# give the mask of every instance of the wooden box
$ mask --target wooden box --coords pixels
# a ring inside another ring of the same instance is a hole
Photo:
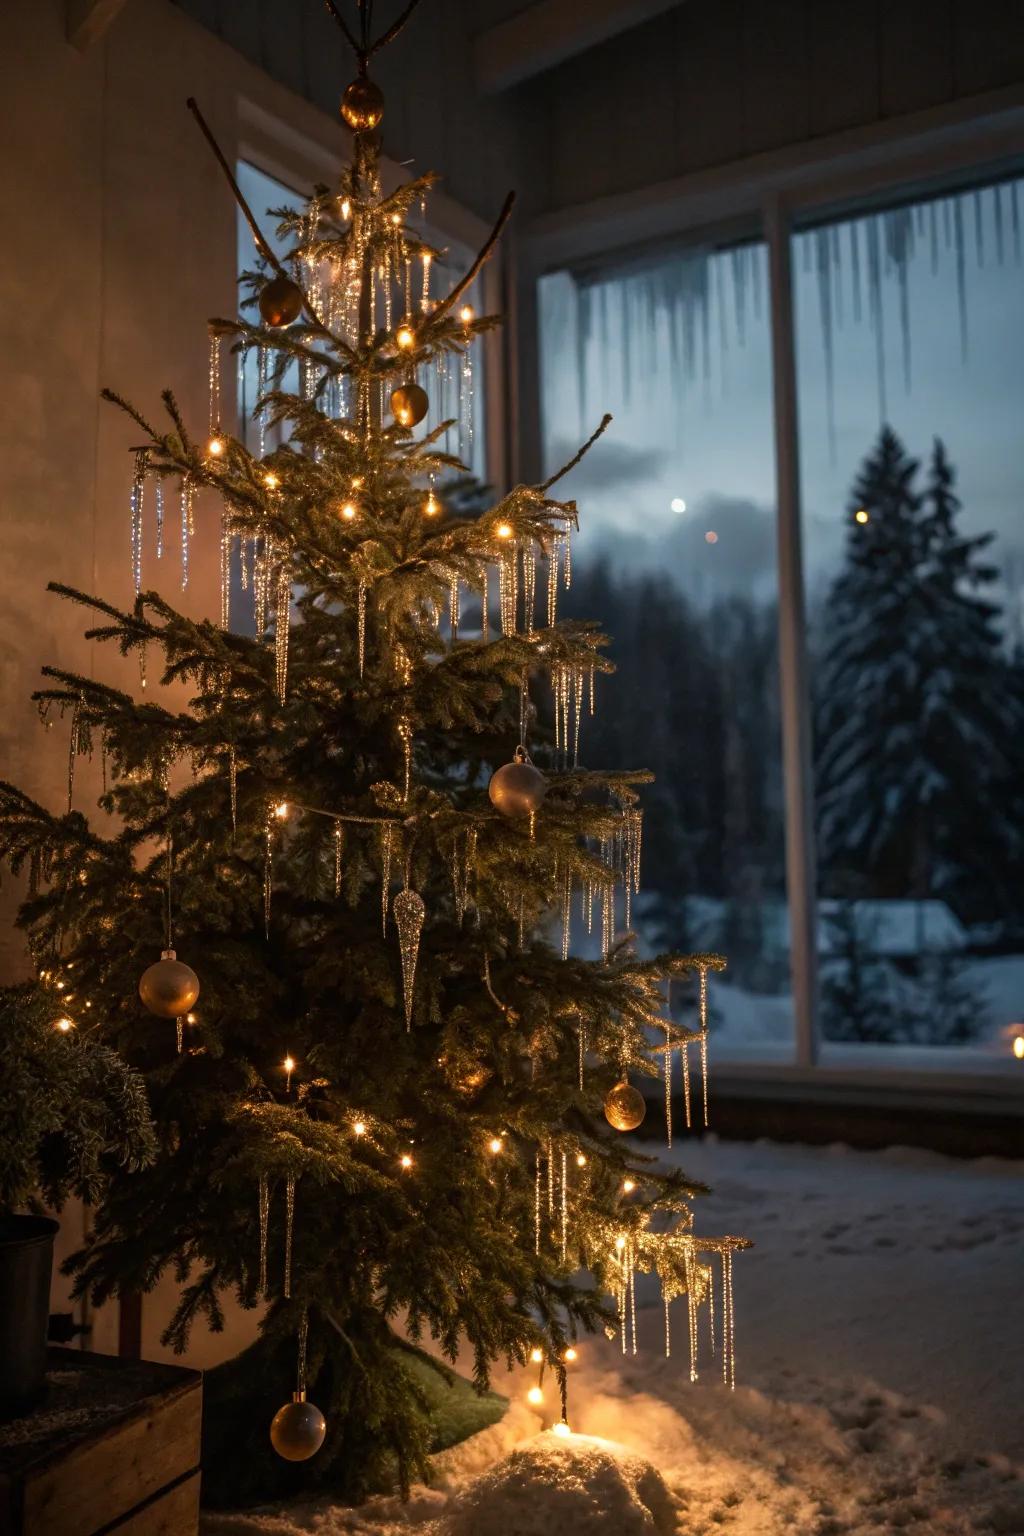
[[[196,1536],[198,1525],[202,1377],[198,1371],[53,1347],[48,1351],[48,1397],[30,1416],[0,1424],[0,1536],[140,1536]]]

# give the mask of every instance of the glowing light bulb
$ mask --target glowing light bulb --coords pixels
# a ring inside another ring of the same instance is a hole
[[[540,1405],[543,1401],[543,1392],[539,1386],[534,1385],[527,1391],[527,1400],[534,1405]]]
[[[581,1152],[576,1155],[576,1165],[581,1168],[587,1165],[587,1156]]]
[[[568,1423],[564,1418],[552,1426],[552,1433],[564,1438],[570,1436],[572,1432]]]
[[[718,543],[718,535],[714,530],[710,530],[705,533],[705,542],[711,545]]]
[[[62,991],[64,990],[66,985],[63,980],[58,980],[55,985],[57,990]]]
[[[459,316],[461,321],[465,324],[470,323],[475,317],[475,311],[471,305],[467,304],[460,309]]]
[[[413,1160],[410,1154],[403,1154],[400,1160],[401,1167],[405,1170],[411,1168]]]
[[[218,435],[214,435],[210,439],[207,445],[207,452],[210,457],[217,457],[223,455],[226,446],[224,440]]]
[[[350,217],[351,211],[351,205],[348,197],[341,199],[340,208],[341,218],[346,220]]]
[[[863,525],[866,524],[871,520],[868,512],[865,508],[860,508],[854,514],[856,523]]]
[[[291,1080],[293,1074],[296,1066],[296,1061],[290,1055],[286,1055],[282,1065],[286,1075],[286,1092],[290,1092]]]
[[[366,1132],[366,1127],[365,1122],[361,1120],[357,1120],[353,1126],[353,1131],[356,1136],[359,1137],[363,1136]]]
[[[409,325],[403,324],[398,329],[395,334],[395,341],[399,348],[404,349],[411,348],[415,342],[415,333]]]
[[[505,539],[511,537],[513,531],[511,525],[503,522],[497,525],[495,532],[498,538]]]
[[[502,1152],[503,1148],[503,1143],[500,1137],[494,1137],[489,1142],[489,1151],[493,1154],[498,1154]]]
[[[441,510],[441,503],[431,490],[424,504],[423,511],[425,516],[436,516]]]
[[[686,501],[680,497],[674,497],[670,503],[670,509],[677,514],[682,514],[686,512],[687,508]]]
[[[274,808],[274,814],[276,818],[282,820],[287,819],[289,812],[289,804],[285,800],[276,804]]]
[[[566,1349],[564,1356],[564,1360],[568,1363],[572,1363],[576,1361],[578,1357],[578,1351],[573,1347],[571,1346]]]
[[[616,1237],[615,1244],[616,1249],[620,1252],[626,1247],[626,1237],[620,1234],[620,1235]]]
[[[341,517],[346,520],[353,520],[356,515],[356,506],[351,502],[345,502],[341,508],[340,513]]]
[[[627,1194],[632,1193],[635,1188],[635,1184],[633,1180],[627,1177],[623,1182],[623,1191]]]
[[[391,221],[394,226],[399,226],[402,221],[402,215],[398,212],[391,213]]]
[[[197,1015],[193,1012],[189,1012],[186,1016],[186,1021],[189,1025],[193,1025],[197,1023]]]
[[[265,488],[272,490],[278,488],[280,483],[279,478],[273,471],[267,471],[263,477]]]
[[[357,475],[352,478],[351,483],[351,487],[353,490],[357,490],[361,488],[364,482],[362,476]]]
[[[1024,1035],[1019,1035],[1014,1038],[1013,1045],[1013,1052],[1015,1057],[1019,1060],[1024,1060]]]
[[[531,1351],[530,1358],[532,1362],[538,1364],[542,1362],[543,1358],[543,1353],[542,1349],[538,1347],[534,1347]]]
[[[55,1026],[61,1033],[69,1033],[74,1027],[74,1023],[70,1018],[62,1017],[55,1022]]]

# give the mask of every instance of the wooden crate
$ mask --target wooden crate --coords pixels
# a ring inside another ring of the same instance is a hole
[[[33,1415],[0,1426],[0,1536],[139,1536],[196,1536],[198,1525],[202,1376],[197,1372],[174,1366],[126,1360],[69,1349],[51,1348],[48,1355],[48,1395]]]

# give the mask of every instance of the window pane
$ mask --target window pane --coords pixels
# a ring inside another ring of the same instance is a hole
[[[1024,1015],[1022,580],[1024,576],[1024,474],[1020,451],[1024,380],[1024,285],[1021,281],[1020,182],[1006,181],[804,230],[794,238],[805,564],[813,660],[822,1022],[828,1040],[936,1047],[971,1046],[1010,1060],[1015,1025]]]
[[[596,272],[556,272],[540,282],[544,469],[550,473],[570,458],[607,409],[615,421],[559,491],[578,500],[582,527],[574,548],[572,583],[559,611],[596,620],[610,633],[617,675],[598,682],[596,716],[584,722],[580,761],[591,767],[649,767],[656,781],[640,793],[645,815],[642,893],[631,914],[642,947],[724,950],[730,968],[711,988],[716,1056],[792,1054],[777,682],[777,589],[770,359],[765,248],[759,243],[723,250],[689,250]],[[579,923],[572,940],[582,950],[589,938]]]

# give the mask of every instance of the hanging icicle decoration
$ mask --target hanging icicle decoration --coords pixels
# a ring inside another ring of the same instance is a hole
[[[474,443],[474,391],[473,368],[473,344],[471,336],[468,334],[461,357],[458,382],[459,456],[465,464],[471,465]]]
[[[273,858],[273,811],[268,803],[265,814],[265,832],[263,895],[265,935],[269,940],[272,892]]]
[[[535,544],[531,541],[522,549],[522,571],[524,602],[524,626],[526,634],[531,637],[534,632],[535,620],[537,562]]]
[[[578,1086],[581,1093],[584,1089],[585,1056],[587,1047],[585,1022],[581,1019],[578,1026]]]
[[[561,893],[562,919],[562,940],[561,951],[563,960],[568,960],[570,948],[571,930],[571,909],[573,882],[572,871],[567,862],[562,872]]]
[[[481,630],[482,642],[487,643],[489,636],[489,570],[485,567],[482,583]]]
[[[220,436],[221,407],[221,334],[211,329],[209,336],[209,367],[208,374],[209,396],[209,429],[211,439]]]
[[[191,537],[194,530],[194,486],[190,475],[186,474],[182,479],[180,493],[181,549],[181,587],[184,591],[187,587],[189,578],[190,546]]]
[[[708,1010],[707,967],[701,965],[699,975],[699,1007],[701,1035],[700,1040],[700,1052],[703,1100],[703,1117],[704,1127],[707,1128],[709,1123],[708,1102]]]
[[[698,1349],[696,1279],[697,1266],[692,1246],[688,1244],[685,1257],[690,1363],[690,1381],[695,1384],[698,1379],[697,1353]]]
[[[422,283],[421,306],[423,313],[428,313],[431,307],[430,292],[430,274],[432,258],[432,253],[425,250],[422,254]]]
[[[426,914],[425,906],[419,894],[407,886],[395,896],[394,914],[399,940],[402,972],[404,1008],[407,1032],[411,1030],[415,976],[420,938]]]
[[[733,1282],[732,1268],[733,1264],[733,1254],[731,1249],[725,1249],[722,1253],[722,1317],[721,1322],[723,1382],[730,1390],[734,1390],[736,1382],[735,1359],[735,1336]]]
[[[540,1255],[541,1233],[541,1154],[539,1144],[535,1152],[535,1180],[534,1203],[535,1247],[535,1254]]]
[[[559,563],[559,539],[557,535],[552,539],[548,562],[547,617],[547,626],[552,629],[556,624]]]
[[[547,1210],[549,1219],[553,1217],[554,1205],[554,1167],[553,1144],[549,1136],[547,1146]]]
[[[365,655],[367,592],[367,584],[364,580],[360,579],[358,587],[357,606],[358,654],[359,675],[361,679],[364,675]]]
[[[237,759],[235,749],[232,744],[228,749],[228,766],[230,807],[232,831],[232,840],[237,837]]]
[[[76,762],[77,756],[81,748],[81,723],[80,719],[81,711],[84,706],[84,696],[80,693],[76,698],[72,711],[69,747],[67,786],[67,807],[69,814],[72,808]]]
[[[518,551],[514,548],[503,551],[498,563],[499,587],[499,602],[502,633],[507,636],[516,634],[517,630],[516,624],[518,600]]]
[[[665,1358],[671,1358],[671,1333],[670,1310],[670,1299],[663,1285],[662,1294],[664,1314],[664,1338]]]
[[[336,820],[333,827],[334,880],[334,894],[336,899],[340,896],[342,887],[342,861],[344,833],[342,823]]]
[[[690,1042],[686,1041],[681,1044],[681,1057],[686,1127],[692,1130],[691,1092],[689,1058],[688,1051]]]
[[[155,486],[156,553],[157,560],[162,559],[164,551],[164,489],[162,480],[157,478]]]
[[[399,720],[397,728],[403,751],[404,790],[403,801],[408,802],[411,786],[412,757],[413,741],[413,729],[412,724],[408,717],[403,715]]]
[[[135,454],[134,471],[130,499],[130,548],[132,581],[135,598],[139,596],[141,590],[143,527],[142,521],[145,481],[148,469],[148,458],[144,449]]]
[[[672,1058],[671,1019],[665,1019],[665,1027],[664,1084],[667,1146],[672,1148]]]
[[[381,868],[382,890],[381,894],[382,914],[382,931],[386,937],[387,931],[388,903],[394,847],[394,824],[389,821],[381,824]]]
[[[229,519],[226,511],[221,512],[220,551],[220,626],[223,631],[228,631],[230,622],[230,547],[231,539]]]
[[[275,617],[275,662],[277,695],[280,703],[284,703],[286,699],[290,629],[291,577],[287,558],[281,564],[278,572]]]
[[[450,640],[453,645],[458,637],[458,631],[460,619],[460,586],[458,573],[453,569],[451,573],[449,596],[449,608]]]
[[[643,814],[641,810],[634,806],[628,806],[623,809],[622,841],[625,897],[625,923],[627,928],[631,928],[631,916],[632,896],[639,893]]]
[[[270,1192],[267,1175],[260,1175],[258,1189],[259,1253],[258,1293],[265,1297],[268,1289],[268,1235]]]
[[[564,1148],[561,1153],[561,1262],[565,1264],[567,1253],[568,1213],[567,1186],[567,1155]]]
[[[291,1294],[293,1245],[295,1201],[295,1177],[289,1174],[286,1183],[286,1215],[285,1238],[284,1271],[282,1292],[285,1299],[290,1299]]]
[[[256,409],[258,433],[258,455],[261,459],[265,456],[266,442],[266,416],[263,401],[267,385],[267,349],[261,344],[257,350],[257,394]]]

